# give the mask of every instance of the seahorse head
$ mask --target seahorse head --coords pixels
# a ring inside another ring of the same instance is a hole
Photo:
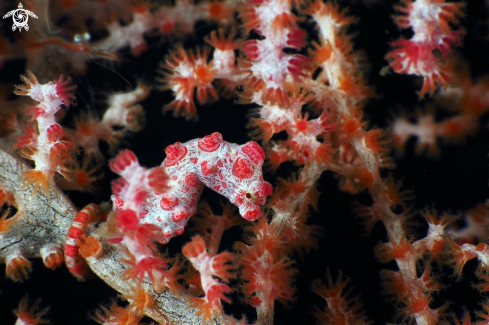
[[[233,185],[237,186],[234,190],[235,195],[232,199],[233,203],[238,206],[241,216],[248,220],[254,220],[262,215],[260,205],[264,204],[267,196],[272,195],[273,189],[271,184],[263,180],[262,171],[262,166],[266,155],[260,145],[253,141],[251,141],[237,148],[239,153],[237,159],[233,162],[232,173],[236,180]]]

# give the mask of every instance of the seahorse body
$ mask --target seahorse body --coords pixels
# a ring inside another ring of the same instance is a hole
[[[162,230],[165,242],[176,235],[182,234],[188,221],[195,213],[204,185],[223,195],[239,208],[240,215],[249,220],[254,220],[262,215],[260,205],[264,204],[267,196],[271,195],[273,189],[270,183],[264,181],[261,170],[265,156],[263,149],[255,142],[251,141],[243,145],[232,144],[224,141],[220,133],[216,132],[210,135],[183,143],[178,142],[166,148],[167,157],[161,165],[170,177],[170,190],[158,195],[153,193],[145,200],[140,219],[140,224],[150,224],[155,225]],[[122,208],[123,203],[117,197],[113,196],[114,206]]]

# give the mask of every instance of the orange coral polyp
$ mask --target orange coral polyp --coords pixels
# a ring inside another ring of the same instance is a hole
[[[208,12],[211,19],[217,20],[226,19],[233,14],[234,9],[232,7],[226,6],[226,2],[212,1],[211,3],[210,1],[207,11]]]
[[[346,117],[346,115],[343,119],[343,122],[341,126],[344,132],[347,133],[350,137],[354,135],[356,135],[360,133],[365,123],[361,121],[361,118],[353,116]]]
[[[102,247],[99,241],[92,236],[88,237],[86,235],[82,234],[76,242],[79,247],[79,254],[84,258],[86,258],[100,255],[102,248]]]
[[[129,300],[133,300],[127,308],[128,311],[134,309],[134,313],[141,316],[145,308],[153,305],[154,303],[153,299],[140,284],[135,288],[129,284],[132,294],[123,295],[122,298]]]
[[[237,41],[234,41],[235,32],[230,32],[228,36],[226,36],[223,29],[222,28],[217,31],[218,32],[215,31],[211,32],[210,37],[205,39],[206,42],[217,49],[222,50],[220,51],[233,50],[239,48]]]
[[[298,19],[298,17],[289,13],[285,13],[284,11],[284,13],[277,15],[271,24],[272,29],[273,28],[275,33],[281,33],[287,28],[295,27],[296,22]]]
[[[205,252],[206,247],[202,237],[198,236],[197,236],[193,238],[191,242],[186,244],[182,249],[182,254],[188,258],[195,258],[202,254],[206,253]]]
[[[7,219],[9,216],[10,212],[10,208],[7,208],[5,212],[3,214],[0,219],[0,233],[9,231],[10,230],[9,226],[15,221],[16,221],[16,218],[14,217]],[[0,208],[4,206],[5,203],[8,203],[7,197],[7,193],[6,193],[2,190],[0,190]]]
[[[378,255],[381,262],[389,261],[393,259],[402,260],[408,257],[411,248],[411,244],[412,240],[407,240],[403,236],[397,244],[393,239],[390,242],[391,247],[389,247],[389,244],[382,244],[384,251],[377,250]]]
[[[409,298],[407,298],[405,302],[407,306],[402,309],[409,315],[414,315],[423,311],[427,311],[430,303],[432,299],[430,294],[428,293],[426,294],[422,292],[418,292],[418,293],[415,297],[415,295],[411,293]]]
[[[333,50],[333,49],[329,43],[330,42],[324,42],[321,38],[321,43],[314,46],[314,49],[310,51],[316,65],[320,65],[326,62],[331,57]]]
[[[212,69],[212,66],[204,64],[200,64],[202,65],[197,65],[194,69],[194,71],[197,81],[201,83],[206,83],[210,82],[214,80],[213,74],[214,75],[217,71]]]
[[[37,146],[37,140],[39,135],[33,124],[30,123],[25,126],[23,131],[23,135],[16,137],[15,142],[13,146],[13,150],[16,150],[21,148],[28,147],[31,149],[35,149]]]
[[[317,163],[321,164],[325,164],[333,162],[334,150],[331,145],[332,144],[326,143],[328,144],[322,144],[317,147],[314,153],[314,158]]]
[[[28,278],[28,274],[31,270],[31,264],[28,260],[21,256],[16,256],[7,263],[6,274],[9,278],[16,282],[22,282]]]
[[[30,170],[24,172],[24,187],[27,187],[31,185],[34,185],[34,189],[33,194],[35,195],[41,186],[45,193],[48,193],[48,178],[44,172],[39,170]]]
[[[90,317],[95,321],[101,324],[107,324],[128,325],[133,324],[138,321],[140,317],[136,317],[136,315],[131,311],[119,306],[113,301],[109,308],[102,306],[97,310],[95,311],[95,315]]]
[[[309,129],[308,124],[308,113],[306,113],[303,118],[299,115],[295,120],[296,126],[297,131],[304,133],[306,133],[308,130]]]
[[[74,174],[74,179],[76,183],[80,186],[81,186],[82,190],[92,191],[96,189],[95,188],[92,183],[96,182],[98,179],[98,177],[92,176],[96,171],[96,169],[95,168],[88,170],[89,171],[82,169],[77,169]]]
[[[206,299],[200,298],[189,298],[188,300],[189,304],[186,309],[197,309],[196,313],[197,317],[203,315],[203,320],[202,324],[205,325],[208,319],[210,322],[212,319],[212,308],[210,308],[209,304]]]
[[[20,301],[18,310],[15,311],[16,317],[17,315],[18,320],[15,324],[35,325],[40,324],[46,324],[50,322],[41,318],[48,312],[49,308],[46,308],[42,310],[37,311],[40,301],[40,300],[36,301],[31,307],[28,306],[28,302],[25,298]]]
[[[285,90],[281,88],[267,88],[263,91],[262,95],[262,99],[264,103],[268,103],[272,105],[277,105],[283,107],[289,107],[289,98]]]
[[[59,267],[63,264],[64,258],[63,260],[63,255],[61,251],[51,252],[47,257],[45,257],[43,261],[45,266],[50,269],[54,270],[55,268]]]
[[[139,277],[138,283],[140,284],[143,279],[145,274],[147,273],[151,283],[154,283],[154,272],[162,272],[166,267],[166,263],[164,260],[154,257],[147,257],[137,262],[136,261],[134,256],[128,252],[125,253],[130,255],[130,260],[121,260],[124,262],[132,266],[123,273],[123,278],[128,279],[133,279],[134,281]]]
[[[378,130],[371,130],[366,133],[364,139],[365,145],[370,149],[377,155],[382,152],[386,152],[388,150],[387,145],[389,142],[389,140],[385,138],[385,134],[382,130],[376,129]]]

